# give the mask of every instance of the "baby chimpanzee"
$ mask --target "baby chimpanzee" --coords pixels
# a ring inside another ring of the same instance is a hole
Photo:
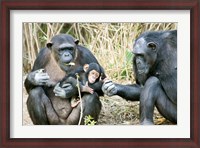
[[[98,95],[102,95],[103,94],[101,88],[103,83],[103,79],[106,77],[102,75],[102,70],[103,70],[101,66],[96,63],[89,63],[91,64],[86,64],[82,67],[83,66],[78,67],[78,68],[67,75],[60,83],[60,87],[62,87],[64,84],[69,83],[73,86],[71,87],[77,88],[75,87],[79,86],[81,93],[85,93],[84,92],[93,94],[95,91]],[[80,100],[79,99],[77,95],[75,95],[71,101],[71,106],[74,107],[78,104]],[[77,82],[80,84],[78,86]],[[78,78],[78,81],[77,80]]]

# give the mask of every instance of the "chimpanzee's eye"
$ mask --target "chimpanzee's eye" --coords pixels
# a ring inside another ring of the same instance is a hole
[[[72,47],[69,47],[65,48],[60,48],[58,49],[59,53],[66,52],[64,51],[68,51],[72,52],[74,48]]]
[[[99,73],[97,72],[92,72],[92,76],[93,74],[97,79],[99,77]]]
[[[69,50],[73,50],[75,48],[71,47],[66,48]]]
[[[65,48],[59,48],[58,51],[61,52],[65,50]]]
[[[156,45],[157,47],[156,43],[152,42],[148,42],[150,43],[147,43],[147,47],[148,47],[155,51],[156,49]]]

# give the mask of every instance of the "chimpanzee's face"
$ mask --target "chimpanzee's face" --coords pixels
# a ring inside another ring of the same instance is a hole
[[[75,58],[76,48],[76,47],[70,44],[61,44],[57,50],[56,53],[58,58],[58,62],[61,68],[64,70],[68,69],[71,65],[72,67],[72,64]]]
[[[98,79],[100,75],[99,72],[98,72],[95,70],[91,70],[88,75],[88,80],[90,84],[91,84],[95,83],[97,79]]]
[[[75,39],[71,37],[71,36],[62,34],[64,35],[60,35],[56,36],[53,38],[51,43],[48,44],[51,45],[47,48],[51,48],[53,55],[60,66],[62,70],[66,71],[70,70],[68,69],[76,63],[73,62],[75,62],[77,54],[77,44],[78,44],[77,40],[73,40]]]
[[[144,39],[145,38],[139,38],[141,39],[137,40],[135,44],[134,43],[133,51],[135,58],[136,66],[138,70],[139,73],[146,73],[146,74],[148,73],[150,68],[152,67],[155,62],[157,57],[156,47],[156,43],[155,43],[152,41],[149,42]]]
[[[149,73],[151,69],[154,65],[157,59],[157,53],[158,49],[157,46],[158,44],[153,40],[149,40],[149,38],[145,36],[141,36],[143,37],[140,37],[136,40],[134,45],[133,48],[133,55],[134,53],[133,63],[136,68],[137,74],[140,75],[141,80],[141,83],[144,83],[146,80],[147,76]]]

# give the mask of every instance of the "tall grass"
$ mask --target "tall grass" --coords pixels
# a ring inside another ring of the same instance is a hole
[[[176,29],[178,25],[175,23],[24,23],[23,26],[23,65],[24,73],[28,73],[33,65],[35,59],[41,47],[45,47],[45,44],[55,35],[61,33],[65,33],[70,34],[76,38],[80,40],[80,44],[90,49],[104,68],[107,74],[111,79],[119,81],[123,80],[127,81],[128,80],[134,81],[132,70],[132,53],[131,53],[134,40],[142,33],[146,31],[171,30]]]

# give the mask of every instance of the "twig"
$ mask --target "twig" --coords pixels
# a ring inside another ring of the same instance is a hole
[[[78,81],[79,75],[76,73],[77,86],[80,100],[80,104],[81,108],[80,116],[78,125],[82,124],[81,123],[82,118],[83,114],[83,110],[82,101],[80,88],[79,83],[79,79]]]

